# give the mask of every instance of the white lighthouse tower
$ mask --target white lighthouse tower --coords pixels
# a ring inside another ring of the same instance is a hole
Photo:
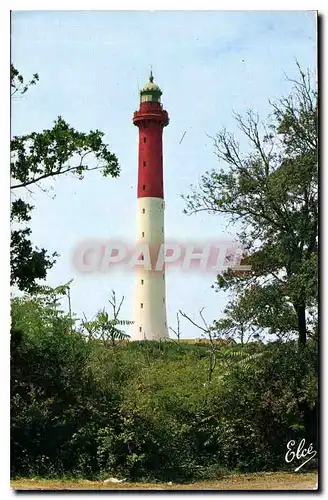
[[[163,108],[161,101],[162,92],[154,80],[151,72],[148,82],[140,92],[140,109],[134,113],[133,122],[139,129],[138,180],[137,199],[137,244],[148,244],[151,250],[152,270],[146,270],[144,266],[137,266],[136,286],[134,310],[134,331],[133,340],[160,340],[168,337],[168,332],[166,315],[165,268],[155,271],[156,259],[159,248],[164,242],[164,212],[165,208],[163,184],[163,162],[162,141],[163,129],[169,122],[168,114]]]

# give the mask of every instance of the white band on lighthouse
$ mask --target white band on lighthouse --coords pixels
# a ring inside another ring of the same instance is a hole
[[[158,271],[149,272],[142,266],[138,266],[136,271],[137,279],[136,286],[134,320],[135,319],[133,340],[157,340],[168,338],[168,333],[166,313],[165,288],[165,268]],[[137,244],[147,243],[150,247],[164,244],[164,200],[159,198],[148,197],[138,198],[137,207]]]

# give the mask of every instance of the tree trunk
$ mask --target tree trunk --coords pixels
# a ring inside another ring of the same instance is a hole
[[[298,407],[302,415],[302,418],[305,430],[304,437],[308,446],[313,443],[313,448],[319,453],[318,447],[319,443],[318,436],[318,413],[317,404],[315,404],[314,408],[310,408],[308,402],[304,401],[298,403]]]
[[[295,309],[297,314],[298,322],[298,328],[299,338],[298,340],[300,345],[305,345],[306,343],[307,338],[306,333],[306,312],[305,303],[300,303],[302,304],[294,304]]]

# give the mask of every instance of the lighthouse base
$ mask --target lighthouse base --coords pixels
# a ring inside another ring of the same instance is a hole
[[[146,261],[142,261],[137,267],[136,276],[137,279],[136,284],[134,308],[134,332],[132,340],[160,340],[169,338],[166,315],[166,298],[165,269],[157,271],[152,266],[152,270],[147,270],[143,264]],[[164,216],[165,204],[163,199],[155,197],[140,197],[138,201],[137,236],[137,244],[146,244],[151,248],[159,248],[164,242]]]
[[[169,338],[167,325],[165,297],[165,275],[162,271],[152,272],[141,270],[137,270],[137,277],[135,303],[135,311],[134,316],[135,320],[134,329],[134,333],[131,340],[155,340],[157,341]]]

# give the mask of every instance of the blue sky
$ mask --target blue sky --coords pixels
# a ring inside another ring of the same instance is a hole
[[[296,58],[303,68],[316,72],[316,20],[314,12],[296,11],[179,11],[175,12],[109,11],[32,11],[12,13],[12,62],[26,78],[38,71],[41,81],[22,98],[12,103],[12,133],[18,135],[51,127],[58,114],[79,131],[99,129],[105,133],[105,140],[119,159],[122,171],[119,179],[105,179],[97,172],[90,172],[82,182],[66,176],[43,184],[45,188],[53,186],[56,197],[52,199],[37,189],[29,200],[35,207],[31,224],[34,243],[61,255],[48,277],[48,282],[52,287],[74,278],[72,289],[72,306],[77,315],[91,317],[106,304],[111,289],[126,297],[121,318],[132,319],[133,310],[134,276],[120,271],[105,275],[81,276],[71,263],[74,247],[87,238],[122,238],[134,242],[136,231],[137,129],[132,123],[132,115],[139,105],[138,87],[147,82],[150,65],[163,92],[162,101],[170,116],[170,124],[164,131],[164,175],[166,206],[166,238],[203,239],[227,235],[226,222],[222,217],[204,214],[189,217],[183,214],[184,203],[180,195],[189,193],[189,184],[195,184],[206,170],[220,167],[207,134],[212,136],[224,126],[239,137],[244,148],[248,148],[231,117],[234,110],[242,113],[251,107],[265,118],[270,111],[269,101],[289,92],[290,85],[285,76],[296,77]],[[210,288],[216,277],[182,273],[176,269],[167,276],[168,324],[175,327],[175,314],[180,308],[196,320],[200,308],[205,307],[204,313],[209,322],[220,316],[229,297],[224,293],[216,293]],[[181,322],[182,337],[197,337],[200,333],[187,323]],[[184,140],[178,143],[186,130]]]

